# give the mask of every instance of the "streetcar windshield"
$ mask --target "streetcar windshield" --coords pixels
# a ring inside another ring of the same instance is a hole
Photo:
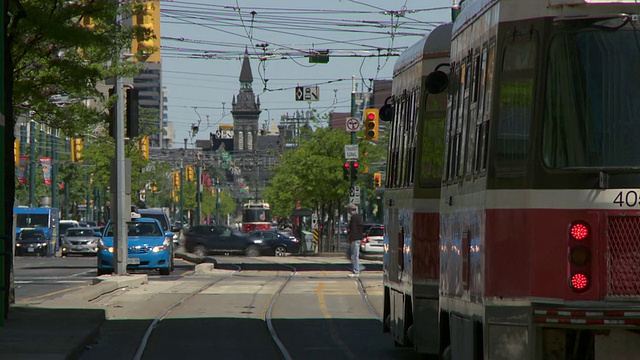
[[[243,209],[243,222],[263,222],[270,221],[270,209]]]
[[[557,35],[550,42],[545,95],[543,141],[543,160],[549,168],[619,168],[640,166],[637,145],[640,138],[640,34],[630,22],[615,29],[590,26]]]

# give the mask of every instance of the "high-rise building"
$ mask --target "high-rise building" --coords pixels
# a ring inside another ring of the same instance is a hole
[[[160,23],[160,0],[142,0],[134,8],[134,13],[131,19],[132,25],[140,26],[152,32],[153,36],[149,40],[134,39],[131,48],[133,59],[142,65],[141,73],[133,78],[133,86],[139,90],[139,100],[141,119],[140,124],[145,132],[153,131],[149,137],[150,147],[166,148],[171,146],[173,139],[168,136],[173,132],[166,129],[169,125],[165,103],[166,99],[162,83],[162,65],[160,47],[161,30]]]

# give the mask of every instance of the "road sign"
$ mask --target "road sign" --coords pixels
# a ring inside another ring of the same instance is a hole
[[[346,131],[349,132],[357,132],[360,128],[360,122],[358,118],[350,117],[346,119]]]
[[[345,159],[349,160],[352,159],[358,159],[358,145],[345,145],[344,152],[345,150]]]
[[[350,203],[352,203],[358,205],[360,204],[360,187],[358,186],[351,186],[350,188],[349,195]]]
[[[319,101],[319,86],[297,86],[295,90],[295,101]]]

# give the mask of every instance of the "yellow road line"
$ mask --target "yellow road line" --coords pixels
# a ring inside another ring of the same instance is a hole
[[[86,287],[86,285],[82,285],[82,286],[73,287],[71,288],[63,289],[49,293],[20,300],[18,303],[27,303],[37,299],[42,299],[55,295],[79,289]]]
[[[349,359],[353,359],[357,358],[354,355],[344,343],[338,335],[338,330],[333,322],[334,321],[329,321],[329,331],[334,342],[343,352]],[[317,296],[320,308],[323,314],[324,318],[331,319],[332,317],[327,308],[324,293],[323,294],[324,283],[320,281],[315,291],[316,296]]]

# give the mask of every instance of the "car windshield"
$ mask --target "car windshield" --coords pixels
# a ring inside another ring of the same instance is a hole
[[[69,229],[68,231],[67,229],[66,236],[76,237],[74,236],[93,236],[93,230],[89,229]]]
[[[161,236],[164,234],[160,229],[156,223],[146,222],[127,222],[128,236],[144,237],[147,236]],[[113,224],[109,224],[104,236],[110,237],[114,236]]]
[[[383,236],[384,232],[384,229],[382,228],[371,228],[369,231],[368,236]]]
[[[49,220],[49,215],[45,214],[17,214],[16,219],[18,227],[44,227],[48,226]]]
[[[30,239],[44,239],[45,237],[44,233],[42,231],[34,230],[23,230],[19,236],[23,239],[29,238]]]

